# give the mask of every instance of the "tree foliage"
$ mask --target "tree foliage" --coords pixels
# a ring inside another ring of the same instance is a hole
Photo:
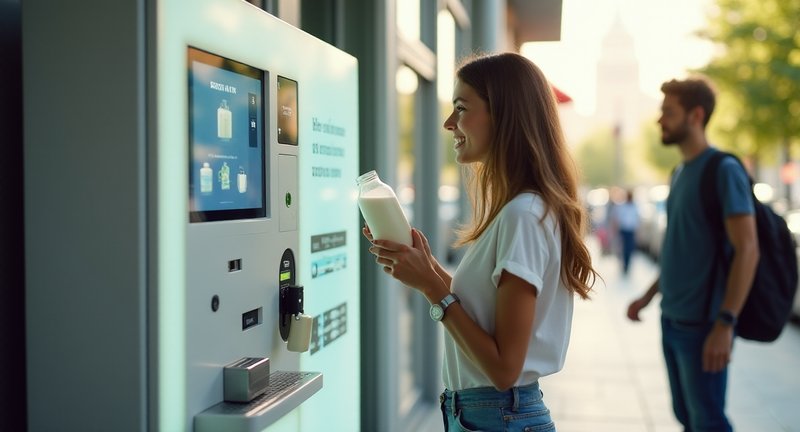
[[[750,155],[756,155],[777,145],[787,145],[797,140],[800,134],[800,0],[716,0],[716,10],[710,15],[708,29],[700,34],[718,45],[720,52],[708,65],[698,71],[708,76],[716,85],[719,93],[718,108],[711,133],[723,138],[728,147]]]
[[[615,171],[614,164],[615,144],[612,130],[608,129],[595,132],[591,134],[582,142],[578,146],[575,156],[576,162],[581,172],[581,179],[583,183],[592,187],[611,185],[615,182]]]
[[[681,152],[674,146],[665,146],[661,141],[661,134],[658,125],[653,121],[644,124],[641,129],[641,136],[639,140],[643,149],[643,156],[642,160],[646,161],[646,164],[654,174],[655,178],[650,179],[660,183],[667,183],[672,170],[681,162]]]

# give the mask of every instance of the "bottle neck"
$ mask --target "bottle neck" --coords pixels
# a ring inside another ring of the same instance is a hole
[[[374,180],[378,180],[378,176],[375,171],[371,171],[362,175],[357,178],[356,182],[358,186],[361,186]]]

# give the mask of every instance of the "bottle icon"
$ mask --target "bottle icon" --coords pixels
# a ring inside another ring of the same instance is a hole
[[[245,193],[247,189],[247,176],[245,172],[243,167],[239,166],[239,171],[237,177],[237,185],[239,193]]]
[[[223,162],[223,166],[219,169],[218,177],[221,184],[221,190],[230,190],[230,169],[226,162]]]
[[[217,127],[218,137],[222,139],[232,139],[232,113],[228,107],[227,100],[223,99],[217,111]]]
[[[358,177],[356,181],[359,188],[358,204],[362,214],[374,238],[380,240],[390,240],[411,246],[412,242],[411,228],[395,194],[391,187],[381,181],[374,169]]]
[[[213,183],[212,179],[213,175],[213,171],[210,167],[209,163],[205,162],[200,170],[200,189],[201,193],[207,194],[213,192]]]

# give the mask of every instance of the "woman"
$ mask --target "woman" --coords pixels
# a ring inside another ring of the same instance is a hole
[[[467,177],[474,221],[460,233],[458,244],[470,246],[452,277],[432,255],[426,237],[416,229],[412,230],[413,247],[383,240],[373,240],[367,226],[363,232],[372,243],[370,250],[388,274],[422,293],[431,303],[431,317],[446,326],[443,374],[446,389],[440,398],[446,430],[552,430],[556,429],[543,402],[537,379],[562,369],[569,339],[574,295],[586,298],[597,275],[582,240],[586,215],[578,199],[575,168],[565,146],[552,90],[540,70],[531,62],[518,54],[506,53],[475,58],[459,68],[454,89],[453,112],[443,126],[454,134],[456,161],[472,169]]]

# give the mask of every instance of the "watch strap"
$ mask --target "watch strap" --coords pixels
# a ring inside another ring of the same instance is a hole
[[[443,298],[440,302],[432,304],[430,310],[430,314],[431,318],[435,321],[441,321],[444,317],[447,308],[453,304],[461,301],[455,293],[450,293]]]
[[[717,321],[727,326],[732,327],[736,325],[737,321],[737,317],[731,312],[727,310],[720,310],[717,316]]]
[[[443,311],[444,311],[452,304],[460,301],[459,297],[454,293],[450,293],[439,302],[439,304]]]

